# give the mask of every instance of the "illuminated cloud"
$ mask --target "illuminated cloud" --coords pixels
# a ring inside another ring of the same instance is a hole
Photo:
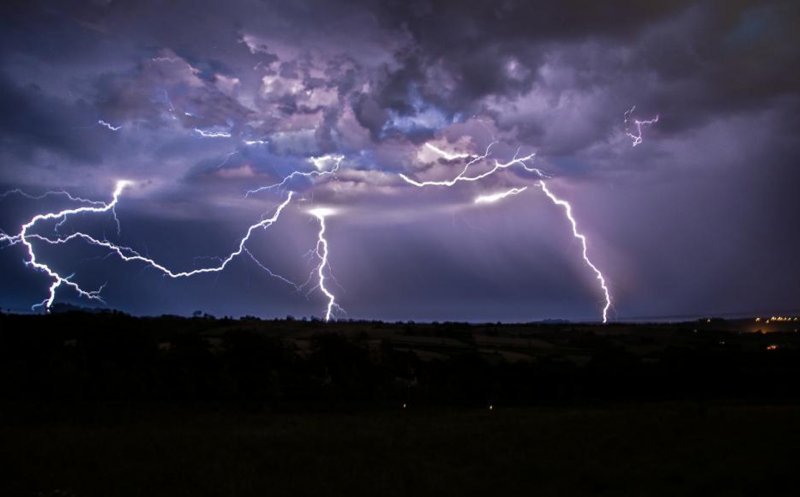
[[[0,182],[6,190],[21,188],[35,195],[64,188],[83,198],[104,199],[119,176],[141,184],[120,204],[121,243],[175,262],[228,250],[217,245],[247,227],[236,223],[264,213],[290,189],[299,208],[287,210],[269,246],[252,247],[252,257],[299,280],[310,269],[293,261],[316,242],[319,227],[307,209],[319,204],[342,210],[330,231],[331,263],[343,288],[329,287],[350,316],[413,319],[597,319],[597,288],[561,215],[536,184],[542,177],[553,178],[591,244],[591,258],[608,278],[617,316],[703,314],[746,308],[793,308],[800,278],[795,260],[797,196],[798,122],[798,7],[790,3],[636,2],[507,2],[496,5],[477,0],[421,2],[187,2],[140,2],[133,12],[118,2],[42,7],[37,3],[6,5],[0,18]],[[64,275],[78,272],[91,290],[105,285],[107,305],[137,312],[191,312],[202,302],[218,314],[307,315],[320,310],[302,296],[287,295],[281,285],[248,290],[235,266],[219,278],[225,299],[197,283],[165,288],[147,274],[133,277],[107,259],[94,266],[46,246],[51,265]],[[0,250],[0,306],[23,309],[37,297],[42,277],[20,268],[20,244]],[[57,195],[36,200],[11,194],[0,198],[0,230],[13,234],[35,214],[65,209]],[[117,227],[92,216],[58,227],[64,235],[86,228],[99,240]],[[526,167],[499,167],[536,153]],[[464,168],[492,143],[491,157]],[[158,291],[166,309],[144,296]]]

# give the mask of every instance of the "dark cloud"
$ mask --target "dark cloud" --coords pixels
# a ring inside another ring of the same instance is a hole
[[[85,135],[86,126],[80,126],[81,123],[92,123],[82,116],[95,113],[86,102],[80,101],[70,105],[45,93],[35,85],[19,86],[0,72],[0,141],[5,153],[19,153],[21,158],[29,158],[38,150],[44,149],[64,156],[72,161],[97,162],[98,156],[87,141]]]
[[[553,189],[572,201],[596,262],[607,272],[619,315],[680,314],[795,305],[800,278],[791,249],[799,244],[796,197],[800,98],[800,9],[795,1],[534,1],[430,0],[170,1],[34,1],[2,3],[0,18],[0,183],[37,190],[65,187],[92,198],[105,198],[120,177],[137,181],[121,208],[126,241],[180,267],[188,256],[223,254],[245,227],[275,206],[285,192],[279,188],[244,198],[247,190],[279,182],[293,172],[321,172],[310,158],[326,154],[344,155],[340,174],[295,178],[287,184],[299,198],[262,250],[267,263],[303,280],[309,269],[301,256],[314,244],[316,225],[307,209],[322,204],[339,210],[330,220],[332,256],[343,302],[356,316],[443,319],[521,319],[595,316],[598,295],[560,211],[535,188],[536,174],[505,171],[477,183],[417,190],[400,179],[398,172],[420,179],[450,179],[493,141],[492,157],[474,170],[536,150],[536,164],[550,176]],[[110,304],[139,312],[190,311],[201,305],[220,313],[309,314],[319,306],[271,283],[253,282],[246,260],[218,281],[227,299],[215,298],[208,281],[171,283],[110,260],[97,266],[77,249],[74,257],[51,250],[46,256],[90,283],[114,273],[135,282],[125,291],[110,281]],[[13,247],[0,252],[0,270],[14,276],[0,287],[1,300],[15,303],[37,292],[39,277],[18,271],[20,253]],[[12,195],[3,198],[2,230],[11,231],[37,204]],[[634,149],[624,131],[623,113],[635,105],[634,119],[660,115],[658,124],[644,128],[644,142]],[[528,191],[500,205],[473,206],[475,195],[526,186]]]

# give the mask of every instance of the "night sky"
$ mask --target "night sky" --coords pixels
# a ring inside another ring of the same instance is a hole
[[[419,188],[403,180],[401,174],[418,181],[450,180],[492,143],[490,157],[471,166],[477,175],[516,156],[537,155],[527,164],[542,171],[551,192],[570,202],[579,228],[588,240],[588,255],[605,276],[612,295],[611,320],[797,310],[800,305],[800,134],[800,7],[797,2],[563,1],[322,1],[42,1],[2,2],[0,19],[0,191],[20,189],[34,196],[61,189],[86,199],[109,202],[118,179],[132,180],[116,205],[121,231],[110,213],[70,215],[61,223],[41,222],[34,232],[53,237],[81,232],[131,248],[178,272],[213,265],[236,249],[249,226],[272,214],[292,190],[296,194],[273,226],[254,232],[243,254],[218,273],[177,280],[78,240],[57,246],[34,241],[37,258],[87,289],[102,288],[103,304],[82,298],[66,286],[57,289],[55,302],[107,307],[137,314],[209,312],[216,315],[325,316],[326,297],[314,284],[319,222],[309,211],[323,206],[335,213],[326,218],[330,268],[327,286],[343,309],[335,317],[396,320],[523,321],[556,318],[599,321],[604,297],[563,212],[538,186],[539,175],[514,166],[477,181]],[[6,241],[0,251],[0,307],[22,312],[46,298],[51,278],[27,264],[24,246]],[[0,197],[0,230],[12,237],[33,215],[81,205],[57,194],[34,199],[13,192]],[[642,130],[642,143],[634,147],[626,131],[625,112],[635,106],[631,119],[660,119]],[[492,204],[474,204],[475,197],[528,186],[526,191]],[[247,191],[280,182],[294,171],[331,173],[290,179],[281,187],[245,196]],[[298,285],[312,278],[301,291],[260,269],[254,260]]]

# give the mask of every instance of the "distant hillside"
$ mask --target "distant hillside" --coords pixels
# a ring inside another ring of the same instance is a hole
[[[256,402],[278,405],[305,405],[363,403],[380,405],[400,403],[470,405],[495,404],[524,405],[559,403],[691,399],[714,399],[792,401],[800,399],[800,338],[793,321],[709,320],[669,324],[623,324],[597,325],[573,323],[491,324],[343,321],[327,323],[318,320],[193,317],[136,318],[117,312],[78,312],[64,307],[49,315],[0,314],[0,399],[221,401]]]

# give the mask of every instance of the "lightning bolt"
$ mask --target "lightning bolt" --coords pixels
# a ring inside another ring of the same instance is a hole
[[[63,190],[52,191],[48,191],[38,195],[32,195],[18,188],[1,193],[0,194],[0,199],[3,199],[11,195],[18,195],[31,200],[41,200],[50,196],[62,195],[66,197],[71,201],[99,206],[104,205],[104,202],[90,200],[75,196],[68,192]]]
[[[115,132],[120,130],[121,128],[122,130],[122,125],[118,126],[115,126],[101,119],[97,121],[98,124],[110,130]]]
[[[78,240],[104,249],[124,262],[138,262],[156,270],[165,276],[174,279],[224,271],[231,261],[244,254],[269,275],[301,291],[307,284],[299,285],[267,268],[245,246],[255,231],[272,226],[292,200],[295,192],[289,191],[285,200],[278,205],[271,217],[265,217],[250,226],[239,240],[236,249],[225,257],[216,259],[217,265],[182,271],[173,270],[133,249],[79,231],[62,237],[57,231],[70,215],[112,213],[119,234],[120,226],[115,210],[121,195],[132,182],[118,181],[109,202],[95,201],[73,196],[64,191],[48,192],[39,196],[31,196],[18,189],[0,194],[0,199],[14,192],[31,199],[41,199],[50,195],[64,195],[70,200],[83,205],[50,213],[38,214],[22,225],[18,235],[9,235],[0,230],[0,242],[9,246],[21,244],[26,250],[25,264],[47,275],[51,281],[47,298],[32,307],[52,308],[59,287],[70,287],[82,297],[102,302],[101,293],[104,285],[95,290],[86,290],[73,280],[74,275],[64,276],[37,258],[32,241],[61,246]],[[399,178],[415,187],[452,187],[461,182],[478,182],[499,172],[515,167],[538,175],[537,185],[556,206],[561,207],[571,226],[573,237],[581,243],[583,260],[595,275],[604,296],[602,320],[606,324],[612,302],[605,276],[589,257],[588,238],[580,232],[570,203],[556,196],[547,186],[544,180],[550,177],[541,170],[528,164],[535,156],[535,152],[521,157],[519,148],[509,161],[490,160],[494,140],[481,155],[448,152],[430,143],[425,143],[426,147],[448,161],[465,161],[462,169],[452,179],[420,181],[401,173]],[[325,322],[330,321],[336,310],[342,310],[328,284],[333,278],[330,266],[326,219],[337,212],[332,208],[318,207],[307,211],[320,223],[315,248],[309,253],[319,259],[309,277],[309,282],[316,274],[317,284],[311,291],[317,288],[326,297]],[[330,154],[306,159],[314,168],[308,171],[295,170],[277,183],[247,191],[244,196],[282,187],[296,177],[313,178],[336,174],[344,158],[342,155]],[[643,142],[642,129],[658,122],[659,116],[646,120],[632,119],[635,106],[625,113],[625,132],[635,147]],[[529,186],[521,186],[494,193],[477,195],[474,204],[491,204],[525,192]],[[193,128],[194,132],[204,138],[232,138],[231,132]],[[35,226],[45,221],[56,221],[54,237],[32,232]],[[98,124],[114,132],[119,131],[123,126],[115,126],[103,120],[98,120]],[[244,146],[265,145],[266,140],[246,140],[241,142]],[[237,151],[228,154],[219,167],[223,166]],[[635,126],[635,133],[631,131],[629,122]],[[174,113],[174,108],[169,101],[170,111]],[[480,163],[482,169],[474,171]]]
[[[233,150],[227,154],[223,160],[216,166],[217,170],[221,168],[229,162],[232,157],[240,153],[240,150]],[[268,144],[268,141],[259,139],[255,140],[246,140],[242,141],[242,145],[249,147]],[[217,137],[225,137],[221,135]],[[230,137],[230,134],[227,135]]]
[[[334,175],[339,169],[341,164],[344,159],[344,155],[332,154],[315,157],[311,157],[307,159],[315,168],[315,170],[309,171],[294,171],[285,177],[279,182],[274,184],[263,186],[246,192],[245,197],[264,191],[280,188],[296,177],[320,177],[330,175]],[[333,161],[333,166],[329,169],[325,169],[326,165],[329,161]]]
[[[428,181],[418,181],[413,179],[402,173],[398,174],[405,182],[417,187],[441,186],[450,187],[454,186],[457,182],[474,182],[479,181],[500,171],[514,166],[518,166],[529,172],[533,172],[542,177],[547,176],[539,169],[528,165],[526,162],[532,160],[535,156],[535,152],[523,157],[518,157],[519,149],[510,161],[503,163],[497,160],[494,161],[494,166],[480,174],[468,175],[471,166],[485,160],[490,156],[492,146],[497,142],[492,142],[486,149],[483,155],[478,156],[466,163],[461,172],[453,178],[448,180]],[[438,150],[435,146],[433,150]]]
[[[48,297],[32,308],[43,307],[48,310],[52,307],[58,288],[63,285],[71,287],[82,297],[103,302],[100,293],[103,287],[92,291],[85,290],[71,279],[75,275],[63,276],[44,263],[39,261],[31,241],[35,240],[52,245],[62,245],[79,239],[91,245],[103,248],[126,262],[141,262],[173,279],[190,277],[202,274],[221,272],[236,258],[245,253],[270,275],[300,290],[300,286],[268,269],[249,252],[245,245],[257,229],[266,229],[275,223],[294,196],[294,192],[289,192],[286,199],[278,206],[271,217],[264,218],[249,227],[244,236],[240,239],[236,249],[224,258],[219,258],[219,265],[200,268],[189,271],[174,271],[129,247],[118,245],[107,240],[98,239],[86,233],[76,232],[66,236],[53,238],[30,232],[35,225],[43,221],[52,220],[63,220],[68,216],[89,213],[102,213],[113,212],[124,189],[131,185],[130,181],[117,181],[111,202],[92,202],[61,192],[49,192],[43,195],[64,193],[70,198],[91,204],[50,213],[39,214],[23,225],[17,235],[12,236],[0,231],[0,241],[12,245],[23,244],[27,253],[25,264],[47,274],[53,281],[49,289]]]
[[[230,160],[233,156],[238,154],[240,152],[237,150],[235,150],[225,155],[227,156],[216,166],[216,169],[220,169],[230,161]]]
[[[452,153],[445,151],[434,145],[430,143],[426,143],[425,146],[431,150],[437,153],[447,160],[450,161],[454,160],[467,159],[473,156],[467,153],[465,154],[460,154]]]
[[[294,287],[298,292],[302,291],[302,286],[284,277],[268,268],[245,247],[244,251],[256,265],[270,276],[284,282],[285,283]]]
[[[582,248],[582,256],[584,261],[591,269],[595,274],[605,298],[605,304],[602,310],[602,317],[603,323],[607,323],[608,312],[611,306],[611,299],[609,290],[604,275],[590,259],[588,256],[588,244],[586,236],[579,232],[577,224],[572,212],[572,207],[570,203],[558,197],[549,190],[543,180],[539,180],[538,185],[547,196],[554,204],[563,208],[566,216],[571,225],[573,236],[580,241]]]
[[[232,136],[230,132],[222,131],[208,131],[198,128],[193,128],[194,132],[205,138],[231,138]]]
[[[485,194],[477,196],[474,200],[475,204],[491,203],[495,203],[508,197],[511,196],[517,195],[527,190],[527,186],[523,187],[517,187],[509,189],[509,190],[492,194]]]
[[[657,114],[653,119],[645,120],[632,119],[632,114],[637,106],[634,105],[633,107],[624,113],[625,133],[632,141],[632,146],[635,147],[642,143],[643,141],[642,127],[653,125],[659,121],[659,117]],[[629,124],[632,121],[636,129],[636,133],[631,133]]]
[[[325,319],[326,322],[330,321],[334,308],[341,309],[335,301],[335,295],[325,286],[326,276],[325,277],[326,270],[330,273],[330,268],[328,260],[329,250],[329,243],[325,236],[326,232],[326,218],[336,213],[334,209],[323,207],[318,207],[308,212],[319,221],[320,228],[318,234],[318,240],[314,251],[319,260],[316,270],[318,281],[317,286],[328,300],[326,308]]]
[[[151,258],[142,255],[133,249],[128,247],[117,245],[106,240],[101,240],[81,232],[77,232],[63,238],[53,239],[37,236],[38,239],[51,244],[64,244],[76,239],[81,239],[93,245],[105,248],[114,253],[122,260],[126,262],[138,261],[144,263],[171,278],[185,278],[202,274],[220,272],[224,270],[230,262],[246,251],[245,245],[256,229],[261,228],[266,229],[277,221],[281,213],[293,198],[294,192],[290,192],[286,199],[280,204],[273,215],[250,226],[243,237],[239,241],[237,249],[221,260],[220,265],[195,269],[190,271],[173,271],[162,265]],[[283,280],[293,284],[284,278],[279,278]]]
[[[482,173],[469,175],[469,169],[472,165],[489,157],[493,142],[487,148],[484,154],[468,162],[459,174],[450,180],[430,181],[417,181],[410,178],[401,173],[400,175],[403,180],[412,185],[418,187],[438,186],[451,187],[460,181],[473,182],[479,181],[497,172],[514,166],[518,166],[529,172],[535,172],[539,177],[538,185],[553,203],[563,208],[566,216],[571,225],[574,237],[582,243],[582,255],[585,262],[596,275],[605,298],[605,304],[602,311],[603,324],[607,322],[608,311],[611,305],[611,299],[604,275],[588,257],[588,245],[586,237],[578,231],[577,223],[572,213],[571,204],[555,196],[546,186],[544,180],[547,176],[540,169],[529,166],[526,162],[533,159],[535,154],[519,157],[519,149],[510,161],[503,163],[495,159],[493,167]],[[512,188],[502,192],[478,195],[474,200],[475,204],[495,203],[511,196],[517,195],[527,190],[528,186]],[[448,152],[440,151],[443,156]],[[429,147],[435,150],[439,150],[434,147]]]
[[[160,57],[155,57],[151,58],[152,61],[161,63],[162,62],[175,63],[179,63],[183,62],[183,60],[179,58],[175,57],[170,57],[158,56]]]
[[[38,260],[30,238],[40,238],[36,234],[32,235],[28,232],[39,222],[50,220],[60,220],[72,215],[87,213],[105,213],[113,210],[116,205],[123,190],[132,183],[128,181],[122,180],[117,183],[110,202],[97,204],[86,205],[56,212],[35,215],[31,220],[22,225],[20,232],[15,237],[4,234],[0,235],[0,240],[7,242],[11,245],[22,244],[26,250],[25,264],[48,275],[52,281],[47,298],[40,303],[33,306],[34,309],[43,306],[47,309],[51,308],[58,288],[63,285],[70,287],[82,297],[103,302],[100,293],[103,287],[92,291],[85,290],[78,284],[71,280],[72,275],[64,277],[44,263]]]

